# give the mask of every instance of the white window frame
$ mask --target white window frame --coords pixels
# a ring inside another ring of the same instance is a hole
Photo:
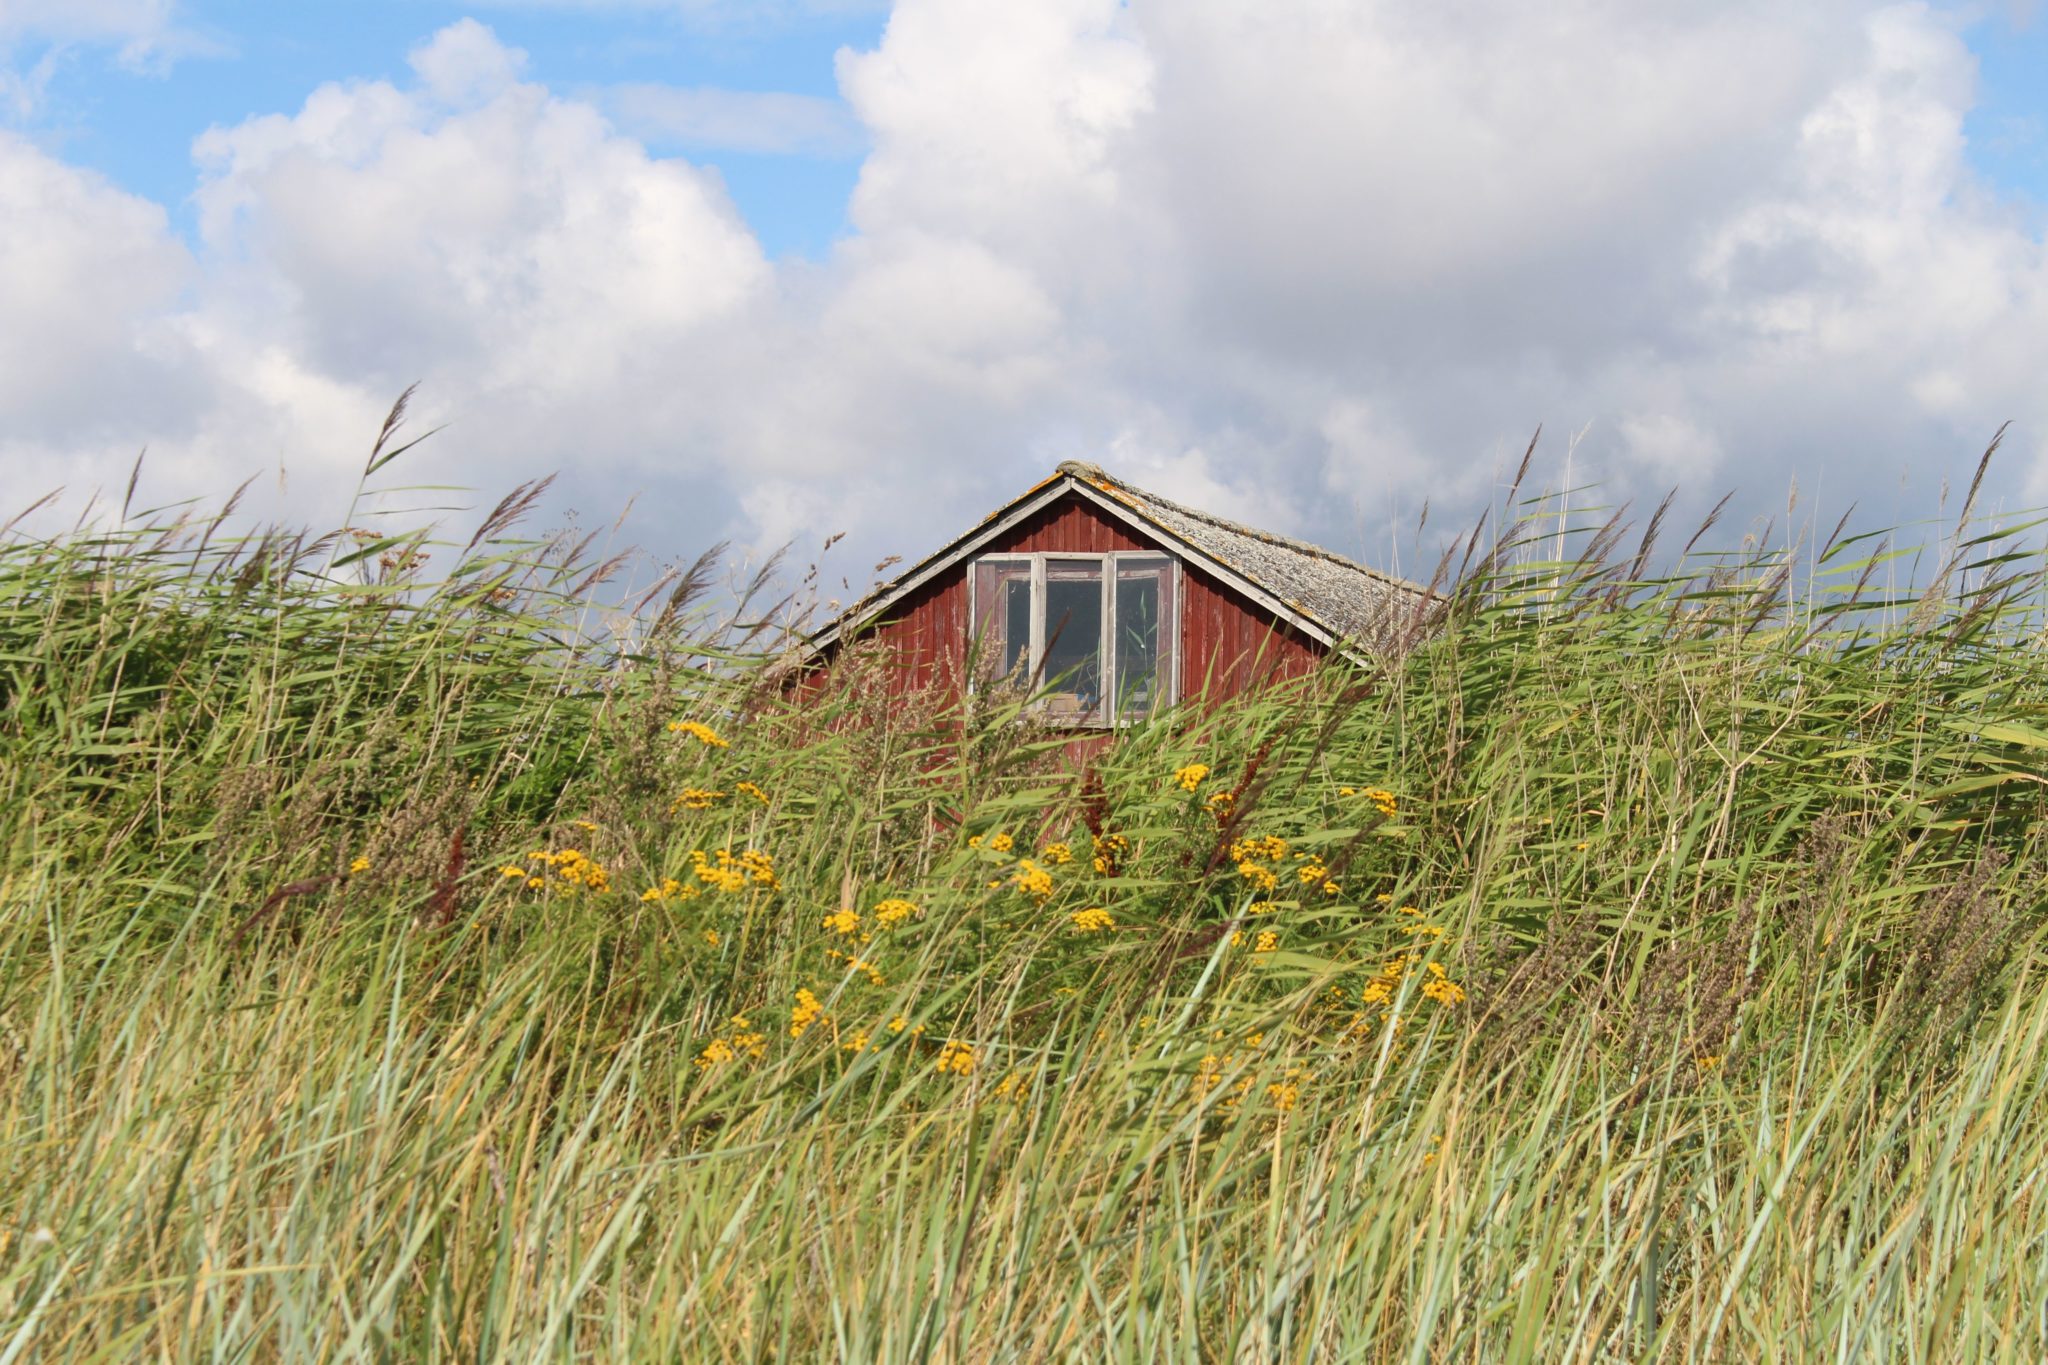
[[[1099,568],[1102,596],[1102,637],[1098,643],[1104,698],[1095,716],[1072,718],[1071,723],[1080,728],[1109,728],[1139,724],[1151,716],[1120,717],[1119,676],[1116,671],[1115,589],[1120,561],[1155,563],[1165,561],[1171,585],[1171,620],[1159,623],[1163,644],[1170,641],[1170,652],[1152,715],[1179,702],[1185,581],[1184,563],[1179,556],[1163,550],[1097,552],[994,552],[969,557],[965,564],[968,640],[974,641],[983,619],[977,591],[978,567],[984,563],[1028,566],[1031,589],[1030,630],[1026,674],[1033,688],[1043,687],[1048,562],[1089,562]]]

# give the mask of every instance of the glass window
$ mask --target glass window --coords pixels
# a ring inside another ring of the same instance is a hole
[[[979,655],[974,661],[976,676],[997,679],[1017,677],[1021,680],[1029,671],[1032,605],[1031,563],[1027,560],[984,560],[976,562],[974,589],[977,616],[976,633]]]
[[[1043,662],[1038,674],[1047,691],[1047,705],[1053,713],[1078,718],[1090,717],[1102,707],[1103,573],[1100,560],[1047,560],[1045,575],[1045,604],[1043,620]]]
[[[1116,708],[1119,719],[1139,719],[1154,712],[1171,690],[1172,578],[1168,559],[1119,555],[1116,559],[1116,583],[1114,607],[1114,656],[1116,675]]]
[[[1091,556],[1034,554],[998,555],[975,561],[971,571],[977,679],[1014,678],[1040,689],[1040,702],[1051,714],[1076,725],[1145,718],[1174,699],[1176,616],[1174,561],[1163,554],[1118,552]]]

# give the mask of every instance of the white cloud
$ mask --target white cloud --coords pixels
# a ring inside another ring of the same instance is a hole
[[[177,0],[0,0],[0,99],[12,106],[17,117],[26,118],[37,110],[55,65],[68,49],[87,46],[113,48],[116,63],[131,72],[160,73],[179,58],[220,53],[220,43],[177,21]],[[45,44],[27,69],[18,69],[20,49]]]
[[[84,443],[108,435],[124,444],[136,436],[134,424],[117,420],[113,396],[162,421],[177,403],[164,380],[181,370],[186,361],[166,320],[192,276],[191,258],[170,237],[163,208],[120,191],[97,176],[59,163],[18,136],[0,129],[0,316],[8,320],[0,329],[0,440],[12,445],[31,432],[60,433]]]
[[[56,339],[30,356],[48,377],[0,394],[14,449],[87,464],[147,434],[184,478],[289,457],[303,487],[347,482],[375,415],[404,382],[425,379],[424,407],[457,420],[427,451],[436,479],[497,487],[513,476],[565,468],[594,512],[644,488],[642,537],[681,550],[725,530],[766,541],[850,528],[863,550],[918,553],[1065,458],[1094,458],[1166,493],[1354,550],[1384,550],[1388,522],[1430,500],[1442,526],[1489,498],[1535,426],[1584,432],[1572,473],[1646,500],[1676,480],[1707,502],[1734,483],[1773,503],[1790,477],[1901,515],[1893,475],[1963,470],[2000,419],[2021,419],[2015,451],[2048,450],[2048,402],[2032,372],[2048,335],[2042,244],[1971,175],[1963,132],[1975,67],[1951,17],[1922,6],[1563,2],[1245,6],[1225,0],[1060,0],[1000,7],[900,0],[875,51],[840,54],[841,92],[867,148],[844,239],[826,261],[768,262],[710,167],[648,154],[641,134],[723,148],[818,150],[849,133],[833,103],[700,90],[617,90],[601,110],[535,84],[522,57],[471,20],[448,27],[413,54],[413,80],[323,85],[297,111],[260,116],[200,138],[197,260],[171,241],[159,213],[18,143],[0,189],[31,264],[1,268]],[[79,397],[108,375],[120,388],[95,407]]]

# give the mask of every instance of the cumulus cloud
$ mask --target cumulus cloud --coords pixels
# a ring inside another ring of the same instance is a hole
[[[1578,434],[1572,477],[1650,499],[1675,482],[1706,502],[1734,484],[1776,504],[1788,477],[1902,516],[1895,474],[1963,470],[2000,419],[2020,419],[2016,491],[2048,451],[2048,406],[2028,362],[2048,338],[2042,242],[1971,173],[1963,130],[1976,72],[1954,16],[1922,5],[1503,3],[1246,6],[1221,0],[1060,0],[998,8],[900,0],[876,49],[839,54],[843,102],[661,90],[613,92],[603,107],[550,90],[486,26],[463,20],[421,44],[406,82],[342,82],[198,141],[197,252],[178,246],[157,211],[20,143],[0,143],[0,208],[27,238],[0,246],[0,276],[58,339],[22,360],[43,377],[0,390],[14,445],[84,465],[145,434],[191,477],[282,453],[313,486],[349,480],[376,412],[414,378],[431,413],[455,419],[432,449],[438,477],[480,485],[563,467],[593,511],[646,491],[640,539],[679,551],[724,533],[763,543],[845,529],[873,552],[918,553],[1066,457],[1093,458],[1163,492],[1386,561],[1389,524],[1432,502],[1440,525],[1490,498],[1537,423]],[[856,136],[865,150],[845,238],[826,260],[770,262],[724,192],[712,147],[817,152]],[[700,162],[649,154],[655,130],[705,149]]]

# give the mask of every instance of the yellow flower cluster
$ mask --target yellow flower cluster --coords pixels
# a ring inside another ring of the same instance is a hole
[[[1266,835],[1237,840],[1231,845],[1230,854],[1233,861],[1255,860],[1273,862],[1284,860],[1289,853],[1289,844],[1285,839],[1275,835]]]
[[[1279,885],[1278,875],[1270,865],[1286,858],[1289,847],[1285,839],[1269,835],[1236,840],[1231,846],[1230,854],[1239,874],[1257,890],[1269,894],[1277,890]]]
[[[1466,998],[1466,993],[1462,987],[1449,979],[1445,970],[1439,963],[1432,961],[1426,964],[1427,978],[1422,987],[1422,993],[1429,998],[1447,1006],[1462,1003]]]
[[[1218,821],[1227,820],[1235,810],[1236,797],[1233,792],[1224,790],[1212,793],[1206,800],[1205,804]]]
[[[801,1038],[810,1027],[825,1018],[821,1003],[812,991],[801,987],[796,993],[796,1000],[791,1013],[789,1033],[792,1038]]]
[[[874,965],[862,959],[833,950],[827,949],[827,956],[844,962],[848,972],[863,974],[873,986],[885,986],[886,982],[880,970]]]
[[[1006,832],[997,832],[985,836],[981,835],[971,836],[967,841],[969,848],[985,848],[996,853],[1008,853],[1014,846],[1014,838]]]
[[[973,1047],[969,1044],[949,1039],[943,1046],[934,1068],[941,1074],[954,1074],[964,1077],[971,1075],[974,1069],[976,1059]]]
[[[1409,970],[1420,961],[1414,954],[1403,954],[1388,961],[1382,969],[1362,988],[1361,999],[1367,1005],[1389,1005]]]
[[[1098,874],[1108,876],[1115,875],[1129,851],[1129,842],[1125,836],[1118,834],[1104,836],[1094,836],[1092,866]]]
[[[1085,933],[1107,930],[1114,927],[1114,919],[1105,909],[1098,907],[1091,907],[1074,913],[1069,917],[1076,931]]]
[[[1227,1072],[1239,1062],[1240,1054],[1235,1051],[1220,1055],[1204,1054],[1194,1078],[1197,1100],[1201,1099],[1221,1084]],[[1304,1065],[1288,1067],[1281,1081],[1267,1085],[1265,1093],[1283,1113],[1294,1107],[1300,1096],[1302,1079],[1308,1070]],[[1242,1074],[1221,1102],[1224,1109],[1235,1110],[1243,1099],[1251,1094],[1256,1082],[1252,1074]],[[1264,1042],[1263,1034],[1253,1033],[1244,1040],[1244,1048],[1254,1053]],[[1222,1037],[1220,1029],[1215,1036]]]
[[[1196,763],[1177,768],[1173,778],[1184,791],[1193,793],[1207,777],[1211,770],[1206,764]]]
[[[1266,930],[1257,932],[1255,937],[1248,937],[1244,931],[1234,931],[1231,938],[1231,947],[1241,947],[1250,945],[1255,953],[1268,953],[1276,950],[1278,946],[1278,931]]]
[[[1418,967],[1422,969],[1424,980],[1420,989],[1424,996],[1446,1006],[1462,1003],[1466,998],[1465,990],[1449,978],[1446,969],[1436,961],[1425,961],[1415,954],[1401,954],[1391,959],[1362,989],[1361,998],[1366,1005],[1386,1005],[1391,1003],[1406,977]]]
[[[1296,856],[1300,864],[1296,869],[1298,880],[1305,886],[1319,886],[1325,895],[1334,896],[1341,893],[1341,885],[1331,877],[1330,870],[1319,855],[1301,854]]]
[[[1340,787],[1339,794],[1345,797],[1362,797],[1374,805],[1382,816],[1391,818],[1397,814],[1399,809],[1397,798],[1389,791],[1375,787],[1362,788]]]
[[[726,796],[724,792],[693,787],[686,787],[672,802],[672,809],[699,811],[710,809]]]
[[[543,868],[552,868],[569,890],[599,892],[607,891],[610,885],[608,871],[574,848],[553,853],[537,850],[527,854],[528,863],[538,863]],[[528,887],[538,888],[549,884],[536,868],[528,877]]]
[[[834,931],[842,936],[851,937],[859,931],[861,920],[857,912],[843,908],[838,911],[825,917],[823,921],[823,927]]]
[[[351,863],[349,869],[350,874],[356,874],[369,870],[371,863],[367,856],[358,856]]]
[[[874,908],[874,914],[878,923],[884,926],[892,926],[916,914],[918,910],[916,905],[906,900],[893,898],[878,902]]]
[[[770,803],[767,793],[759,786],[749,781],[742,781],[735,784],[734,791],[736,795],[747,795],[763,805]]]
[[[1046,845],[1040,856],[1048,863],[1055,866],[1063,866],[1072,862],[1074,856],[1070,845],[1063,842],[1054,842]]]
[[[1020,860],[1009,879],[1018,891],[1041,904],[1053,894],[1054,884],[1051,873],[1029,858]]]
[[[1307,1073],[1306,1066],[1297,1065],[1289,1067],[1284,1073],[1282,1080],[1269,1084],[1266,1088],[1266,1094],[1276,1110],[1285,1113],[1295,1108],[1300,1098],[1302,1082]]]
[[[700,722],[692,721],[674,721],[667,724],[667,730],[671,733],[687,734],[707,747],[729,748],[728,742],[715,733],[710,727]]]
[[[719,1065],[737,1060],[742,1054],[759,1059],[765,1052],[765,1036],[753,1030],[749,1020],[744,1015],[734,1015],[731,1020],[732,1032],[730,1037],[715,1037],[701,1050],[694,1063],[700,1071],[709,1071]]]
[[[672,900],[686,901],[697,898],[701,890],[698,886],[683,883],[674,878],[664,878],[659,886],[652,887],[643,892],[640,898],[641,902],[662,902]]]
[[[755,886],[773,891],[781,886],[769,855],[750,848],[736,855],[724,848],[708,855],[700,850],[692,851],[693,876],[715,889],[726,892],[740,892]]]

